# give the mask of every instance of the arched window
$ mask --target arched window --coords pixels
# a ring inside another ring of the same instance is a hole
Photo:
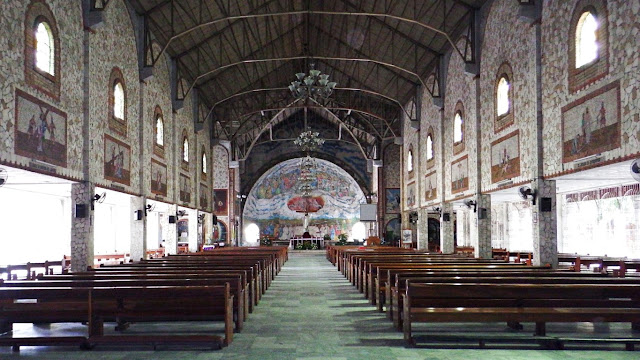
[[[161,114],[157,114],[156,116],[155,127],[155,141],[157,145],[162,147],[164,143],[164,126],[163,119]]]
[[[501,76],[498,82],[496,98],[497,108],[497,115],[500,116],[505,115],[509,112],[510,108],[510,103],[509,92],[510,84],[508,80],[505,76]]]
[[[459,112],[459,111],[455,113],[454,118],[454,143],[461,143],[463,140],[463,120],[461,112]]]
[[[61,81],[61,56],[66,54],[61,54],[60,38],[55,18],[46,1],[38,0],[30,0],[23,3],[29,3],[26,11],[24,23],[24,79],[26,84],[35,88],[56,100],[59,100]],[[68,49],[71,53],[66,55],[73,56],[74,49]]]
[[[36,44],[35,45],[35,64],[37,68],[53,76],[55,75],[55,43],[51,27],[46,21],[39,21],[36,26],[35,35]]]
[[[113,106],[113,116],[117,119],[122,121],[124,120],[125,106],[125,98],[124,89],[120,80],[116,80],[113,86],[113,97],[114,101]]]
[[[428,162],[434,158],[433,142],[431,133],[427,135],[426,148],[426,158]]]
[[[575,67],[578,68],[582,67],[592,62],[598,58],[598,48],[597,37],[598,23],[596,17],[589,11],[585,11],[580,17],[576,27],[575,42],[576,60]]]
[[[183,139],[182,153],[182,157],[183,161],[188,163],[189,161],[189,145],[188,138],[185,136]]]
[[[207,174],[207,157],[205,152],[203,152],[202,155],[202,172],[203,174]]]
[[[123,75],[121,71],[118,67],[114,67],[111,71],[108,85],[108,97],[109,129],[124,137],[127,137],[127,113],[126,111],[127,107],[126,88]]]
[[[609,72],[609,52],[608,13],[607,0],[577,0],[570,22],[567,35],[569,40],[568,49],[568,60],[567,69],[569,90],[572,94],[605,77]]]
[[[410,174],[413,170],[413,159],[412,148],[410,148],[408,152],[407,159],[407,170]]]

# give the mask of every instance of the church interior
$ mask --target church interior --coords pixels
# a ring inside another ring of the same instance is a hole
[[[0,349],[0,358],[99,359],[310,359],[501,359],[635,359],[640,335],[640,0],[161,0],[1,0],[0,5]]]

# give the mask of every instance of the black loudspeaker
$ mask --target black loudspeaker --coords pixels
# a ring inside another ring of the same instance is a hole
[[[175,224],[176,222],[176,216],[172,215],[170,215],[168,219],[168,220],[170,224]]]
[[[479,208],[478,211],[478,219],[486,219],[487,217],[487,209],[485,208]]]
[[[549,197],[542,197],[540,200],[540,211],[543,212],[551,212],[552,210],[552,199]]]
[[[137,210],[135,211],[134,212],[134,220],[142,220],[143,216],[143,211],[141,210]]]
[[[87,216],[87,205],[85,204],[76,204],[75,207],[75,218],[86,218]]]
[[[448,221],[446,222],[450,221],[450,213],[446,212],[445,211],[442,215],[443,222],[444,221]]]
[[[218,221],[217,217],[214,213],[212,216],[212,221],[214,225],[216,225]]]

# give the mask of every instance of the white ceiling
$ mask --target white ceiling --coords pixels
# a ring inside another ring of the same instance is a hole
[[[0,165],[0,168],[7,170],[8,176],[7,181],[4,186],[0,188],[0,198],[4,190],[15,191],[21,191],[41,193],[44,195],[50,195],[64,197],[69,197],[71,188],[72,181],[59,178],[16,168]]]

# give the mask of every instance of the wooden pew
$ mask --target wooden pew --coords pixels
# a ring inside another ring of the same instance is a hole
[[[229,284],[234,303],[233,308],[236,333],[242,330],[245,317],[245,291],[240,274],[223,273],[217,274],[205,274],[197,276],[176,277],[170,278],[158,276],[150,276],[135,274],[124,276],[116,274],[115,275],[95,274],[89,273],[81,274],[53,275],[49,277],[40,276],[38,280],[34,281],[0,281],[0,286],[5,287],[34,287],[38,288],[49,287],[70,287],[74,288],[111,287],[144,286],[209,286]]]
[[[222,286],[142,286],[112,287],[0,287],[0,322],[12,324],[19,322],[27,323],[88,322],[88,334],[83,343],[86,347],[103,343],[116,344],[145,343],[179,343],[198,342],[217,347],[230,344],[233,337],[233,297],[230,293],[230,288],[228,284]],[[140,322],[195,321],[214,321],[223,320],[225,329],[223,337],[208,335],[162,335],[126,336],[104,335],[104,321]],[[78,337],[72,337],[68,342],[58,337],[48,339],[44,337],[23,338],[1,337],[0,345],[11,346],[16,350],[25,345],[52,345],[83,340]],[[38,301],[22,301],[34,299]]]
[[[536,324],[536,336],[546,336],[546,322],[629,322],[633,324],[640,321],[640,286],[624,284],[490,284],[481,283],[459,284],[441,284],[409,283],[404,294],[404,308],[403,329],[404,337],[409,345],[414,345],[416,338],[412,332],[412,325],[417,322],[443,322],[447,323],[466,322],[532,322]]]
[[[393,303],[390,307],[393,324],[398,330],[402,330],[402,312],[403,302],[401,294],[405,292],[407,286],[411,283],[480,283],[497,284],[501,283],[522,284],[631,284],[640,285],[640,280],[623,281],[619,281],[620,279],[604,276],[573,276],[566,272],[554,272],[543,273],[528,273],[524,272],[516,273],[495,273],[473,274],[474,273],[461,274],[453,277],[441,276],[417,277],[419,278],[398,276],[398,283],[391,290],[392,294],[390,303]]]

